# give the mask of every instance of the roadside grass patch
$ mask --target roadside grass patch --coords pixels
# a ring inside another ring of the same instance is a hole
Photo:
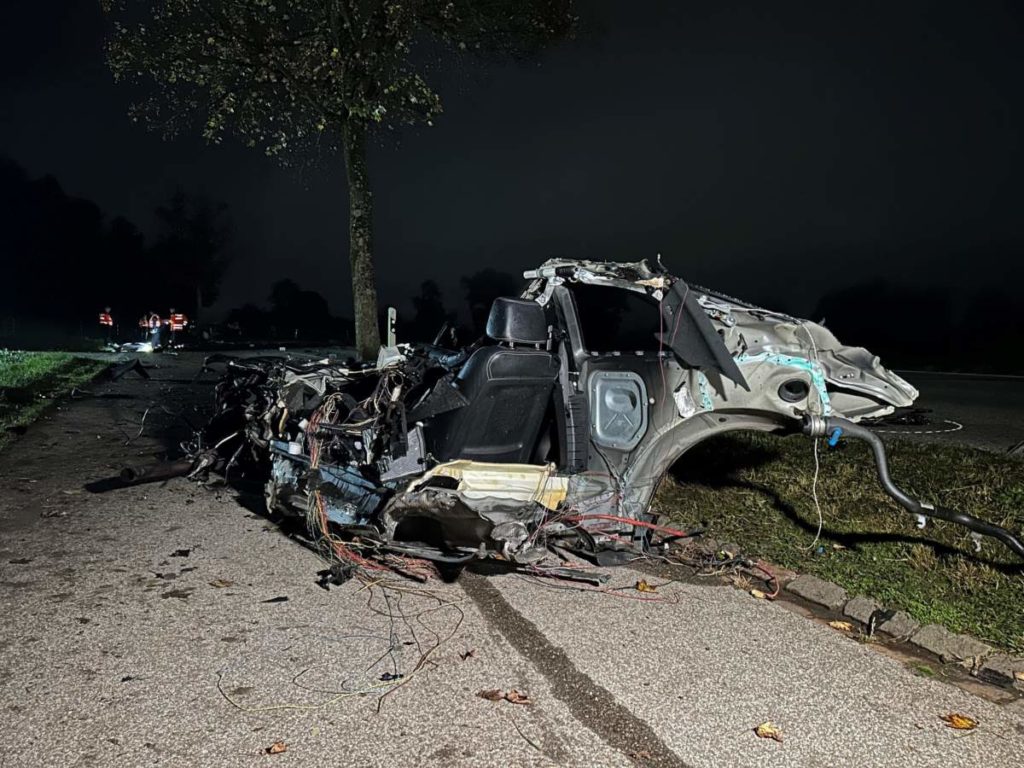
[[[75,357],[69,353],[51,352],[28,352],[0,350],[0,449],[6,444],[17,430],[27,426],[39,416],[51,402],[92,379],[106,364],[97,361]]]
[[[737,433],[708,440],[684,455],[660,486],[653,510],[686,527],[704,522],[709,537],[738,544],[745,552],[802,573],[812,574],[844,586],[851,596],[861,594],[876,598],[887,607],[905,610],[921,623],[936,623],[1018,653],[1024,652],[1024,565],[999,542],[985,537],[979,554],[967,529],[932,519],[924,530],[917,530],[914,518],[893,502],[880,487],[868,446],[845,439],[833,450],[820,440],[818,493],[823,517],[822,535],[812,548],[818,521],[812,494],[814,471],[812,442],[800,436],[783,437],[753,433]],[[887,440],[891,473],[896,483],[918,497],[998,523],[1018,535],[1024,530],[1024,462],[968,447]]]

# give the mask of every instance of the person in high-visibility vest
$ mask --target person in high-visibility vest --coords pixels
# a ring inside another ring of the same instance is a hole
[[[174,343],[176,333],[184,330],[188,324],[188,320],[184,313],[179,313],[172,307],[169,314],[168,324],[170,329],[170,336],[171,344]]]
[[[99,323],[105,332],[105,339],[107,344],[110,344],[113,327],[113,319],[111,313],[111,309],[109,306],[104,308],[103,312],[99,313]]]

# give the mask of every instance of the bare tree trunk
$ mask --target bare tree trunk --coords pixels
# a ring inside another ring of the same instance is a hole
[[[348,123],[344,133],[344,156],[346,167],[350,204],[350,219],[349,224],[355,335],[358,357],[368,361],[376,358],[380,345],[377,311],[377,296],[373,264],[372,235],[373,200],[367,172],[366,153],[366,129],[358,124]]]

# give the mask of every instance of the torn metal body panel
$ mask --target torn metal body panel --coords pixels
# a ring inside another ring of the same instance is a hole
[[[649,510],[655,491],[668,468],[698,442],[727,431],[807,432],[806,423],[848,425],[911,405],[919,393],[864,349],[845,346],[819,324],[757,307],[687,283],[646,261],[627,263],[551,260],[524,275],[531,281],[520,297],[495,299],[484,339],[460,351],[424,344],[383,348],[376,364],[301,363],[279,358],[210,361],[226,364],[217,392],[218,413],[193,452],[215,469],[239,466],[265,477],[268,509],[304,519],[312,537],[334,558],[362,567],[379,555],[455,564],[482,556],[520,563],[536,562],[553,545],[583,554],[644,551],[654,538],[680,535],[657,524]]]

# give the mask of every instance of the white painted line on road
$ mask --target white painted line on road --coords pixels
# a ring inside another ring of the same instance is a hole
[[[873,429],[872,431],[878,433],[905,435],[926,435],[943,434],[956,432],[964,429],[964,425],[953,420],[945,419],[941,422],[948,425],[950,428],[933,430],[914,430],[892,429]]]

